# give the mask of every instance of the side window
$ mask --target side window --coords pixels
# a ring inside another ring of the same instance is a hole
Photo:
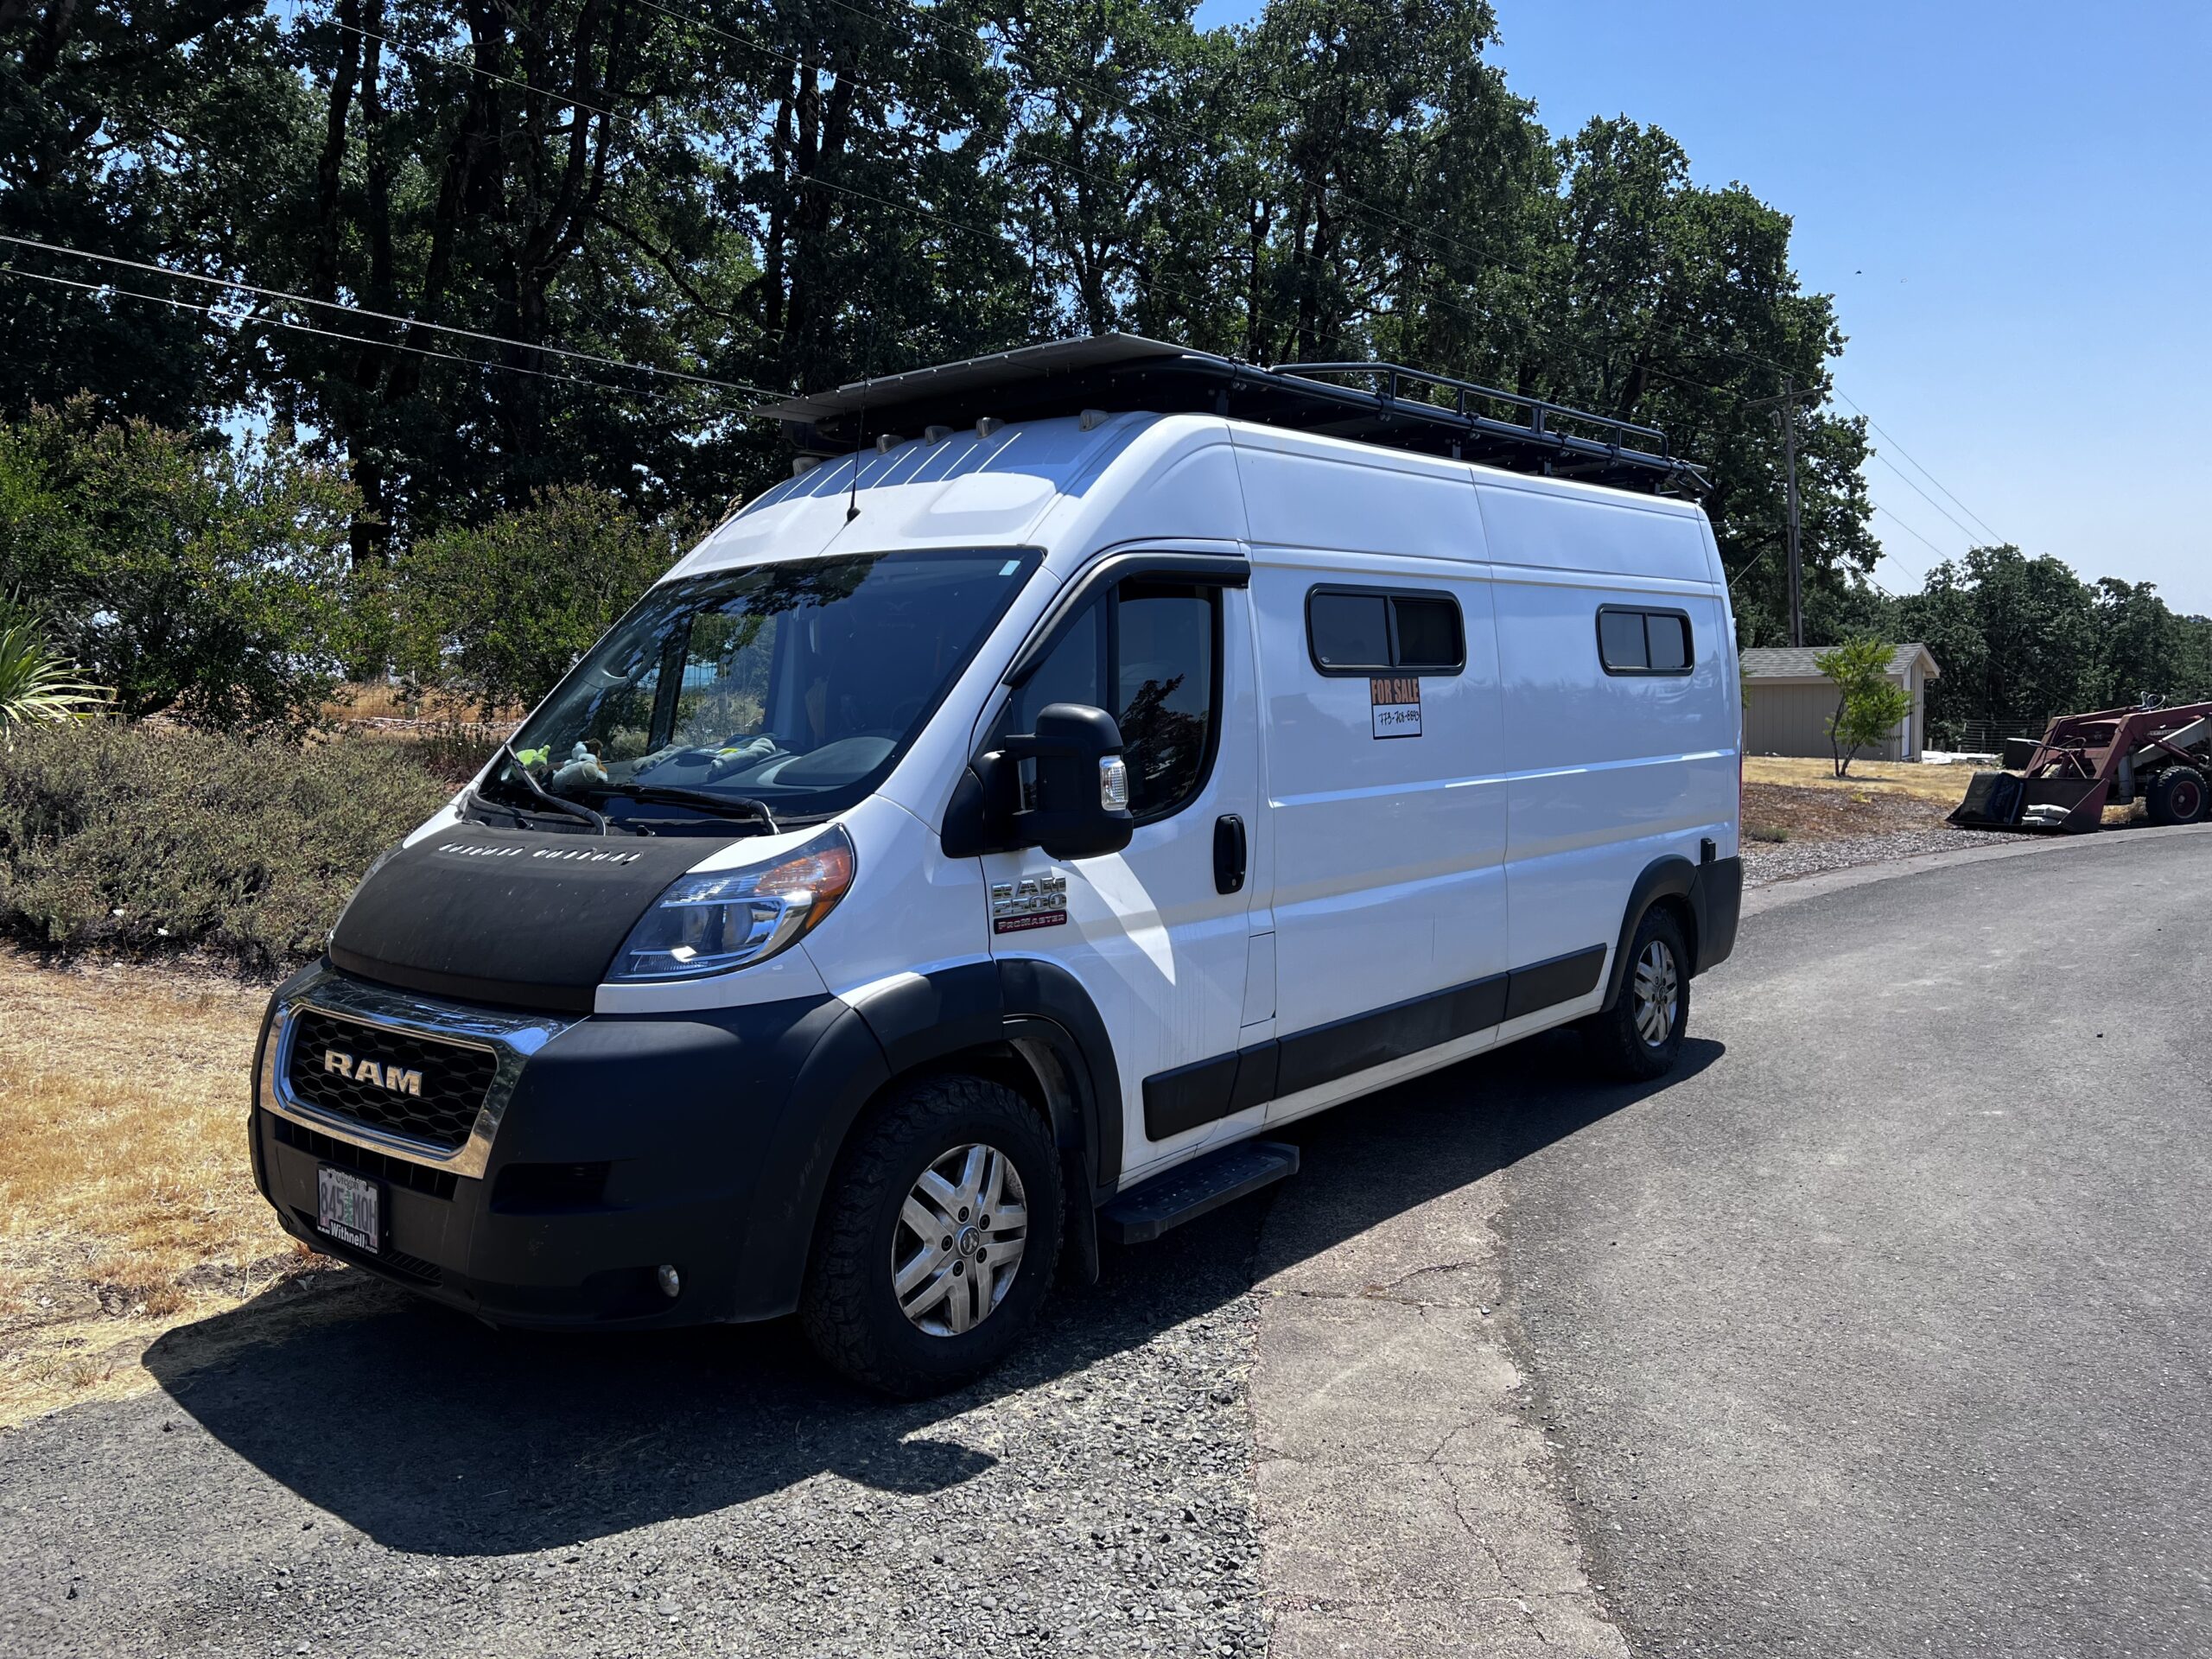
[[[1363,676],[1385,672],[1456,674],[1465,666],[1464,629],[1459,603],[1451,594],[1343,588],[1316,588],[1309,592],[1306,606],[1310,654],[1316,670],[1327,676]]]
[[[1390,667],[1386,595],[1377,593],[1315,591],[1308,600],[1308,620],[1311,648],[1315,662],[1325,671],[1366,671]]]
[[[1139,822],[1169,815],[1195,794],[1204,780],[1214,744],[1219,599],[1218,589],[1123,583],[1117,598],[1114,645],[1116,696],[1109,710],[1114,712],[1125,743],[1130,784],[1131,811]]]
[[[1681,611],[1653,611],[1618,607],[1602,607],[1597,614],[1597,634],[1601,664],[1607,673],[1618,675],[1686,675],[1693,671],[1694,661],[1694,642],[1688,616]]]
[[[1217,588],[1123,582],[1112,594],[1089,607],[1007,704],[991,728],[991,741],[1033,728],[1037,713],[1050,703],[1065,702],[1099,707],[1114,715],[1122,736],[1129,773],[1131,810],[1140,823],[1170,815],[1198,791],[1210,767],[1217,714],[1220,598]],[[1033,764],[1022,768],[1025,796],[1033,804]]]

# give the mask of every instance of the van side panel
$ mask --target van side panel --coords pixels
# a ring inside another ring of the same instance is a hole
[[[1736,746],[1727,610],[1710,583],[1704,534],[1697,519],[1510,489],[1479,489],[1496,562],[1495,600],[1502,678],[1511,957],[1519,964],[1615,945],[1633,883],[1652,860],[1675,854],[1695,864],[1708,837],[1720,857],[1735,854]],[[1691,620],[1694,661],[1687,676],[1607,674],[1599,657],[1598,611],[1608,604],[1684,611]]]
[[[1498,668],[1489,584],[1478,566],[1255,548],[1251,595],[1258,620],[1273,862],[1277,992],[1275,1029],[1285,1037],[1501,974],[1507,969],[1503,874],[1504,799],[1496,779],[1500,753]],[[1316,585],[1448,594],[1459,604],[1468,660],[1462,672],[1420,677],[1420,735],[1378,737],[1369,677],[1323,675],[1309,656],[1306,603]]]

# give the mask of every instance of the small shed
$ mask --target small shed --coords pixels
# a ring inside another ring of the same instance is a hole
[[[1815,664],[1829,647],[1745,648],[1740,654],[1744,677],[1745,745],[1747,753],[1826,757],[1831,753],[1827,726],[1837,708],[1836,689]],[[1886,760],[1918,760],[1924,744],[1926,685],[1940,676],[1941,669],[1926,645],[1912,641],[1895,646],[1889,677],[1904,688],[1910,700],[1910,713],[1868,758]]]

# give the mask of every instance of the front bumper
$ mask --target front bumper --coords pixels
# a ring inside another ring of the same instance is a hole
[[[817,1198],[852,1114],[884,1074],[880,1052],[855,1013],[833,998],[801,998],[740,1008],[667,1015],[552,1017],[423,997],[341,974],[323,963],[288,982],[274,997],[257,1060],[251,1135],[256,1181],[287,1230],[316,1249],[496,1323],[541,1326],[677,1324],[774,1317],[795,1306]],[[299,1015],[312,1011],[418,1039],[493,1049],[499,1063],[467,1139],[456,1147],[429,1144],[313,1103],[291,1084]],[[382,1188],[382,1246],[373,1254],[349,1248],[317,1230],[317,1168],[326,1163],[371,1178]],[[684,1287],[672,1300],[655,1283],[659,1264],[677,1266]]]

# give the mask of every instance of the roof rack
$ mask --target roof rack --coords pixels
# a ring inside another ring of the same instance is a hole
[[[1076,414],[1087,410],[1201,412],[1416,452],[1446,455],[1511,469],[1648,490],[1702,493],[1710,486],[1700,468],[1673,456],[1660,429],[1391,363],[1319,362],[1262,366],[1132,334],[1111,334],[1045,344],[864,381],[756,408],[751,413],[779,420],[801,453],[829,457],[854,451],[872,435],[969,424],[984,418],[1014,421]]]

